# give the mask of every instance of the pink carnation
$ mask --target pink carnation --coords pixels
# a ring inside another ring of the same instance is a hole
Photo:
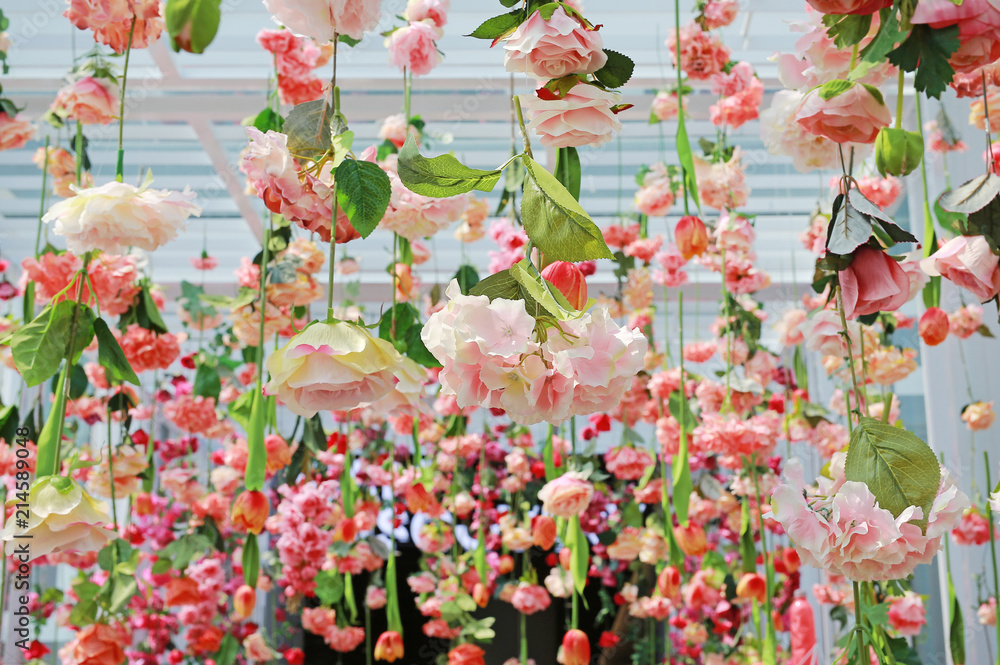
[[[690,23],[680,30],[680,60],[681,68],[688,77],[698,81],[707,80],[723,69],[730,59],[730,50],[718,39],[704,30],[696,23]],[[666,44],[670,50],[673,61],[676,66],[677,60],[677,48],[676,33],[672,30]]]
[[[408,70],[415,76],[422,76],[428,74],[442,61],[442,57],[436,46],[436,40],[440,38],[440,31],[430,19],[421,21],[412,21],[406,26],[396,29],[386,40],[386,45],[389,51],[391,63],[401,70]]]

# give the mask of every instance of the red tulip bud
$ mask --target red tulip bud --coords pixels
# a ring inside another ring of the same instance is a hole
[[[501,555],[499,562],[499,572],[503,575],[508,574],[513,571],[514,567],[514,560],[512,556],[508,555]]]
[[[390,663],[404,657],[404,647],[401,635],[394,631],[386,631],[379,636],[374,649],[374,656],[376,660],[382,660]]]
[[[939,308],[932,307],[927,309],[921,317],[919,323],[919,333],[924,343],[930,346],[935,346],[943,342],[947,337],[949,333],[950,325],[947,314]]]
[[[562,643],[562,661],[564,665],[589,665],[591,652],[589,639],[586,633],[578,629],[571,629],[564,636]]]
[[[704,223],[698,217],[689,215],[681,218],[675,228],[675,242],[681,254],[686,261],[695,256],[699,256],[705,252],[709,244],[708,233]]]
[[[681,582],[681,575],[677,568],[672,566],[668,566],[661,571],[657,579],[657,586],[661,594],[664,598],[671,599],[676,597],[680,590]]]
[[[486,585],[479,582],[474,585],[472,595],[474,601],[478,607],[485,608],[490,600],[490,593]]]
[[[736,592],[737,597],[743,600],[755,599],[759,602],[764,602],[766,598],[766,583],[763,577],[756,573],[745,573],[738,582]]]
[[[702,527],[690,521],[687,527],[683,527],[679,525],[674,527],[673,532],[678,545],[685,555],[692,556],[702,556],[707,550],[707,541],[705,532]]]
[[[588,298],[588,292],[586,280],[581,270],[575,264],[563,261],[556,261],[549,265],[542,271],[541,275],[561,292],[573,307],[578,310],[585,308]]]
[[[256,603],[256,591],[248,585],[244,584],[237,589],[233,597],[233,604],[236,615],[241,619],[247,619],[251,615]]]
[[[231,519],[234,527],[240,531],[260,534],[263,529],[265,521],[269,514],[270,507],[266,495],[259,491],[247,491],[241,493],[235,501],[232,508]]]
[[[569,571],[571,566],[572,552],[569,547],[563,547],[559,553],[559,562],[564,570]]]
[[[152,514],[154,507],[151,495],[145,492],[141,492],[136,495],[134,505],[134,509],[137,515],[145,516]]]
[[[539,515],[534,519],[533,530],[533,544],[543,550],[548,550],[552,548],[555,542],[557,534],[557,530],[555,521],[552,517],[544,515]]]
[[[789,574],[797,572],[801,566],[801,560],[797,550],[793,547],[787,547],[782,552],[782,559],[786,569]]]

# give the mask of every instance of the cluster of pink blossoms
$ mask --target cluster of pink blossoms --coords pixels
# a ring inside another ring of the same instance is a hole
[[[720,72],[712,75],[712,91],[722,98],[710,107],[710,118],[713,124],[726,126],[735,129],[752,120],[757,119],[763,98],[764,86],[754,73],[753,68],[748,62],[740,61],[728,73]]]
[[[865,483],[844,480],[841,472],[835,480],[819,478],[820,487],[806,487],[802,467],[798,460],[790,460],[785,467],[786,484],[778,485],[772,496],[773,517],[779,521],[796,547],[804,563],[858,581],[901,579],[911,574],[917,565],[930,562],[939,548],[941,537],[958,524],[964,511],[970,504],[968,497],[957,487],[947,471],[942,469],[942,478],[938,493],[929,511],[925,532],[914,522],[924,517],[921,507],[909,506],[896,517],[881,506]]]
[[[644,174],[641,186],[635,195],[634,204],[636,209],[641,213],[650,217],[666,216],[675,199],[674,190],[674,185],[664,162],[657,162]]]
[[[253,127],[248,127],[247,132],[251,141],[241,161],[240,169],[248,178],[257,195],[272,212],[279,214],[306,230],[316,232],[322,240],[329,242],[332,235],[338,243],[345,243],[359,237],[343,210],[339,211],[335,232],[332,232],[333,185],[331,173],[326,168],[320,177],[303,170],[288,148],[286,135],[272,131],[264,133]],[[361,158],[374,162],[374,150],[362,153]]]
[[[63,14],[73,25],[82,30],[89,29],[93,31],[95,41],[110,46],[116,53],[121,54],[128,48],[131,34],[131,48],[144,48],[158,39],[164,27],[160,0],[70,0],[69,7]],[[133,17],[135,19],[134,30],[132,25]]]
[[[545,331],[544,338],[539,339],[536,329],[538,321],[526,312],[524,301],[461,295],[457,282],[453,281],[446,291],[449,301],[442,310],[433,314],[423,328],[422,338],[429,351],[444,365],[439,376],[444,394],[455,394],[459,408],[474,406],[505,409],[511,420],[525,425],[540,422],[562,423],[572,415],[584,415],[613,409],[643,366],[648,343],[640,331],[621,328],[611,319],[606,309],[598,307],[572,320],[562,321]]]
[[[295,105],[318,99],[325,94],[325,81],[314,75],[313,70],[325,64],[330,56],[330,48],[326,45],[322,48],[312,39],[298,36],[288,30],[280,30],[264,29],[257,34],[257,42],[266,50],[274,55],[277,74],[278,90],[282,103]]]
[[[88,282],[84,284],[82,302],[89,302],[96,297],[102,311],[112,315],[122,315],[130,308],[141,287],[136,285],[139,276],[135,256],[123,256],[103,253],[96,256],[87,266]],[[78,286],[77,275],[82,266],[82,261],[69,251],[61,254],[50,252],[36,258],[27,257],[22,262],[21,290],[30,281],[35,283],[36,302],[46,303],[62,291],[59,301],[77,298]],[[92,295],[90,286],[94,291]]]

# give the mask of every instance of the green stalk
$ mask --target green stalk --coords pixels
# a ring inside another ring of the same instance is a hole
[[[678,115],[678,136],[683,132],[686,134],[685,117],[683,102],[682,73],[681,62],[681,46],[680,33],[681,29],[680,16],[680,0],[675,0],[674,5],[675,27],[675,55],[677,79]],[[682,164],[681,169],[684,184],[683,188],[684,194],[684,212],[685,216],[690,215],[689,204],[689,194],[687,183],[687,175]]]
[[[124,158],[123,141],[123,131],[127,75],[134,31],[136,23],[136,16],[133,15],[130,28],[128,42],[126,50],[120,89],[120,98],[119,117],[118,140],[117,158],[116,167],[116,178],[117,182],[123,182],[123,162]]]
[[[857,635],[858,644],[857,659],[858,665],[869,665],[870,661],[870,657],[866,650],[863,628],[862,604],[863,600],[859,587],[859,582],[853,581],[853,588],[855,611],[855,618],[856,624],[854,629]]]
[[[335,264],[336,248],[336,228],[338,213],[337,189],[335,179],[333,185],[332,198],[333,204],[332,208],[331,233],[329,257],[327,305],[327,324],[335,321],[333,305],[334,295]],[[337,86],[337,48],[339,36],[334,32],[332,43],[333,43],[331,89],[332,106],[334,122],[338,123],[339,105],[339,92]]]
[[[521,612],[520,617],[520,665],[527,665],[528,659],[527,621],[527,615]]]
[[[987,519],[989,526],[990,545],[992,566],[994,581],[994,596],[1000,603],[1000,575],[998,575],[998,569],[995,537],[994,530],[994,521],[991,504],[987,500],[986,507]],[[989,456],[988,451],[983,451],[987,486],[987,492],[993,488],[992,484],[989,463]],[[996,625],[997,645],[1000,647],[1000,621],[996,621]],[[995,664],[1000,665],[1000,649],[998,647]]]
[[[842,325],[842,333],[844,337],[845,345],[847,353],[846,359],[850,368],[856,406],[860,415],[860,393],[858,385],[856,373],[853,361],[852,347],[844,309],[842,290],[838,284],[837,288],[838,310],[839,311]],[[853,432],[853,427],[851,421],[851,412],[849,408],[847,415],[849,428]],[[859,423],[859,417],[855,420]]]
[[[903,94],[904,90],[904,70],[900,67],[898,74],[897,97],[896,115],[895,124],[895,129],[901,129],[903,110],[903,102],[904,98]]]
[[[519,100],[519,96],[515,95],[513,98],[513,102],[516,113],[524,147],[524,152],[529,158],[533,158],[530,142],[523,116],[523,111]]]

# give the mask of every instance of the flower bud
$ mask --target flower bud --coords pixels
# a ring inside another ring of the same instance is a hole
[[[559,562],[561,566],[564,570],[569,571],[571,567],[572,553],[571,549],[567,546],[562,548],[559,553]]]
[[[589,639],[586,633],[578,629],[571,629],[564,636],[562,643],[562,661],[563,665],[589,665],[591,652]]]
[[[798,571],[801,566],[801,559],[797,551],[794,547],[787,547],[782,551],[781,556],[788,574],[792,574]]]
[[[534,519],[533,528],[533,544],[543,550],[548,550],[552,548],[556,540],[557,530],[555,521],[552,517],[545,515],[539,515]]]
[[[265,521],[269,514],[270,507],[267,497],[262,492],[246,490],[237,497],[232,507],[231,518],[234,527],[239,531],[260,534],[263,529]]]
[[[233,604],[236,615],[242,620],[249,618],[256,604],[256,591],[248,585],[244,584],[237,589],[233,597]]]
[[[681,218],[675,228],[675,242],[683,258],[688,261],[695,256],[699,256],[705,252],[709,244],[708,232],[702,220],[695,216],[688,215]]]
[[[557,261],[548,265],[541,273],[542,277],[555,286],[575,309],[579,310],[585,308],[588,298],[588,290],[586,280],[580,268],[573,263],[562,261]]]
[[[745,573],[740,579],[737,585],[736,594],[739,599],[744,600],[749,600],[753,599],[763,603],[766,599],[766,583],[763,577],[756,573]]]
[[[927,346],[935,346],[941,343],[947,338],[950,328],[950,323],[947,315],[944,311],[937,307],[932,307],[927,309],[921,317],[919,323],[919,335]]]
[[[357,527],[355,521],[351,518],[343,517],[334,530],[333,537],[334,542],[352,543],[355,539],[357,535]]]
[[[919,133],[907,131],[900,128],[883,127],[879,132],[875,142],[876,154],[876,166],[880,174],[884,177],[888,175],[903,176],[908,174],[918,167],[923,156],[924,148],[923,139]]]
[[[379,636],[374,649],[374,656],[376,660],[382,660],[390,663],[404,657],[404,647],[402,637],[398,632],[392,631],[386,631]]]
[[[490,593],[488,587],[479,581],[473,586],[472,596],[474,601],[478,607],[485,608],[489,602],[490,598]]]
[[[702,527],[690,521],[687,527],[683,527],[679,525],[675,526],[673,530],[675,538],[681,550],[688,556],[702,556],[707,550],[707,540],[705,532]]]
[[[134,503],[134,509],[137,515],[144,516],[150,515],[154,511],[154,507],[151,495],[146,492],[141,492],[136,495]]]
[[[657,587],[660,593],[664,598],[671,599],[676,597],[680,590],[681,582],[681,576],[679,570],[673,566],[668,566],[663,569],[658,576],[657,581]]]
[[[508,555],[502,555],[499,560],[499,564],[498,569],[500,574],[504,575],[508,574],[513,571],[514,567],[514,560],[512,556]]]

